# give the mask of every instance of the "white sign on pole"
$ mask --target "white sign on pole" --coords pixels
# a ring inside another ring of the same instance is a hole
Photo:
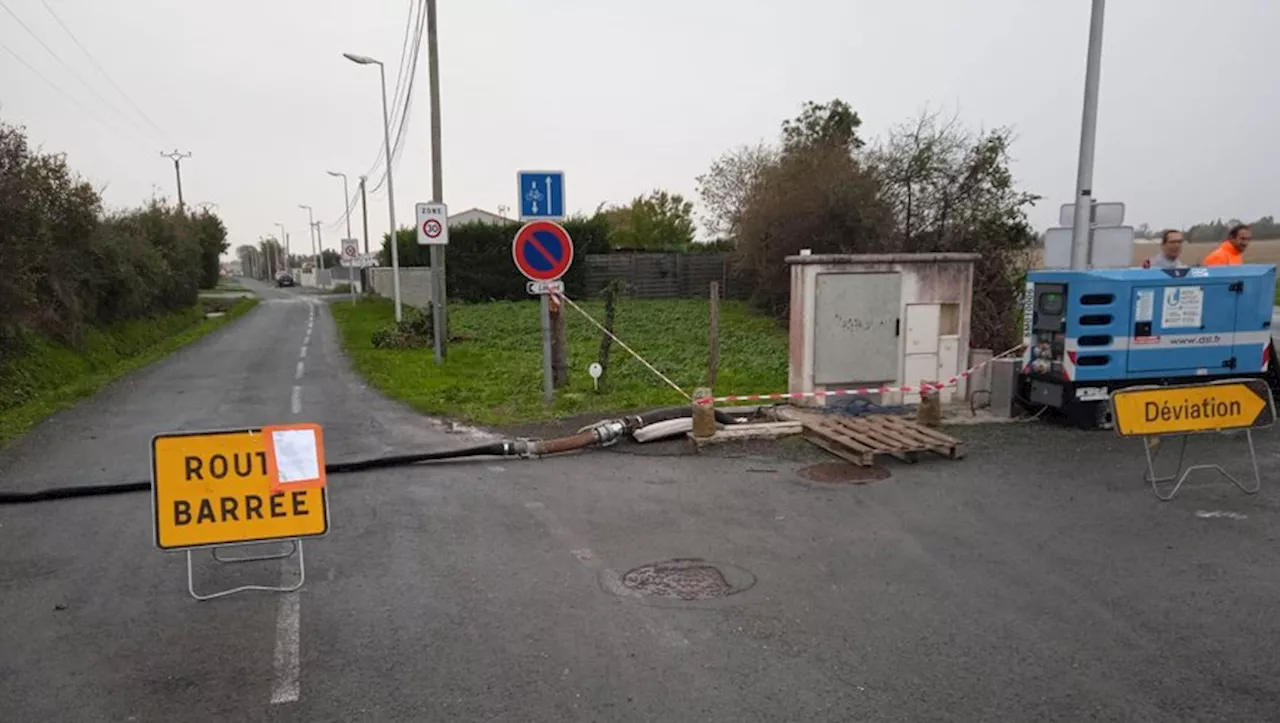
[[[447,205],[442,203],[417,203],[416,207],[417,217],[417,239],[420,246],[442,245],[448,245],[448,232]]]
[[[1097,226],[1105,226],[1115,227],[1123,225],[1125,213],[1125,204],[1120,202],[1094,202],[1092,216],[1092,223]],[[1073,227],[1074,221],[1075,204],[1070,204],[1061,205],[1060,214],[1060,225],[1069,228]]]
[[[559,294],[563,294],[564,290],[564,285],[563,281],[557,280],[552,281],[529,281],[526,285],[527,292],[531,295],[541,295],[554,293]]]
[[[378,253],[369,253],[357,255],[354,265],[358,267],[369,267],[378,266]]]
[[[1133,252],[1135,229],[1130,226],[1100,226],[1092,230],[1092,242],[1089,257],[1092,268],[1125,268],[1134,267]]]
[[[340,262],[342,266],[346,267],[357,266],[356,261],[359,254],[359,243],[357,239],[346,238],[341,240],[341,253]]]
[[[1092,229],[1092,241],[1088,263],[1091,268],[1126,268],[1136,266],[1132,259],[1133,251],[1134,228],[1129,226],[1100,226]],[[1071,269],[1071,256],[1072,228],[1059,228],[1047,229],[1044,236],[1041,267],[1047,269]]]
[[[588,368],[588,372],[593,380],[595,391],[599,393],[599,381],[603,373],[603,367],[597,362],[592,362]]]

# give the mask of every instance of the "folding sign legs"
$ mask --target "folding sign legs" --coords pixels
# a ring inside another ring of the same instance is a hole
[[[1218,464],[1202,464],[1183,467],[1184,458],[1189,435],[1180,435],[1181,442],[1176,469],[1171,475],[1157,476],[1155,469],[1155,460],[1160,451],[1152,452],[1153,441],[1164,439],[1160,437],[1144,437],[1144,447],[1147,463],[1147,471],[1144,475],[1144,481],[1150,483],[1154,494],[1162,501],[1172,500],[1191,473],[1197,470],[1212,470],[1229,480],[1245,493],[1251,495],[1260,491],[1260,475],[1251,430],[1245,428],[1244,433],[1248,446],[1250,461],[1253,473],[1252,485],[1248,486]],[[1162,493],[1162,487],[1168,491]]]
[[[192,556],[192,550],[186,551],[188,590],[191,596],[197,600],[208,600],[223,597],[239,592],[252,590],[274,592],[291,592],[299,590],[305,581],[305,564],[301,539],[288,540],[289,546],[286,551],[260,555],[249,555],[233,557],[223,557],[218,554],[221,548],[213,547],[212,556],[219,563],[229,564],[258,561],[281,560],[291,557],[296,552],[298,560],[298,578],[295,584],[287,586],[246,585],[206,594],[197,593],[195,589]]]

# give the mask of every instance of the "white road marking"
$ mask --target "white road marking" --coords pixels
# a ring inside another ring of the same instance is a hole
[[[280,600],[277,619],[277,637],[274,658],[274,680],[271,698],[271,704],[295,703],[300,697],[300,598],[297,592],[283,594]],[[301,414],[302,390],[301,385],[293,385],[291,393],[291,410],[294,415]],[[300,360],[306,357],[314,313],[313,304],[310,308],[311,319],[299,354]],[[289,584],[290,573],[287,566],[281,565],[282,586]],[[304,374],[304,361],[298,361],[294,378],[301,380]]]
[[[1247,515],[1239,513],[1227,511],[1212,511],[1198,510],[1195,515],[1199,518],[1227,518],[1237,520],[1247,519]]]
[[[297,592],[285,593],[280,599],[277,620],[277,638],[274,656],[274,681],[271,698],[271,704],[291,703],[298,701],[300,694],[300,599]],[[282,572],[282,577],[287,577],[287,573]]]

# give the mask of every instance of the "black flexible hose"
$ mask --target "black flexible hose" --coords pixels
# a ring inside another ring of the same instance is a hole
[[[422,462],[480,456],[504,456],[508,454],[509,446],[508,442],[497,442],[472,447],[434,452],[406,454],[327,464],[325,468],[326,474],[340,474],[416,464]]]
[[[518,454],[517,443],[501,441],[471,447],[432,452],[396,455],[328,464],[325,468],[327,474],[340,474],[410,465],[425,462],[481,456],[512,456]],[[69,486],[48,488],[31,492],[0,492],[0,506],[43,502],[56,500],[121,494],[146,491],[151,488],[150,480],[110,484]],[[690,407],[670,407],[627,418],[628,425],[634,429],[665,420],[691,416]],[[720,410],[714,410],[717,422],[728,425],[738,423],[736,418]]]
[[[471,447],[432,452],[396,455],[326,464],[325,468],[326,474],[341,474],[409,465],[424,462],[480,456],[508,456],[513,449],[509,442],[496,442]],[[103,496],[148,491],[151,487],[151,480],[110,484],[67,486],[48,488],[31,492],[0,492],[0,505],[24,504],[85,497]]]

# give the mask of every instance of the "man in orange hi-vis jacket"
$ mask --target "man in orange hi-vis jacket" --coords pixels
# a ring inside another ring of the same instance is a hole
[[[1250,225],[1238,224],[1229,229],[1227,240],[1205,258],[1202,263],[1203,266],[1234,265],[1239,265],[1243,263],[1242,254],[1249,244],[1252,237]]]

